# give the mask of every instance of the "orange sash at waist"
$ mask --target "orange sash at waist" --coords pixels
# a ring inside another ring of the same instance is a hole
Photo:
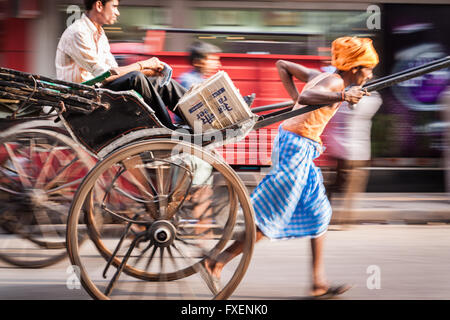
[[[310,112],[285,120],[281,125],[284,130],[290,131],[299,135],[305,137],[322,144],[321,138],[320,137],[330,119],[333,117],[341,103],[336,103],[332,105],[320,108]],[[328,76],[328,73],[321,73],[305,85],[302,91],[312,87],[320,81]],[[305,106],[299,105],[294,108],[294,110]]]

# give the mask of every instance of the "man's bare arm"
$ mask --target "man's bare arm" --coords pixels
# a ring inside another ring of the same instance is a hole
[[[299,104],[304,105],[329,105],[338,102],[346,101],[352,104],[356,104],[364,95],[371,95],[359,86],[355,86],[344,92],[344,83],[342,79],[336,76],[329,76],[320,81],[314,86],[303,91],[299,99]]]
[[[110,71],[112,75],[103,81],[103,83],[107,83],[111,82],[124,75],[130,72],[140,70],[141,68],[138,63],[134,63],[129,65],[120,67],[112,68]]]
[[[104,83],[108,83],[130,72],[135,71],[139,71],[143,72],[147,76],[154,76],[159,74],[163,70],[164,66],[160,60],[156,57],[152,57],[152,58],[134,63],[129,65],[115,68],[111,69],[111,76],[104,80]]]
[[[307,82],[309,81],[320,73],[319,71],[302,66],[302,65],[283,60],[279,60],[275,63],[281,80],[284,86],[288,93],[295,102],[299,99],[299,93],[294,83],[293,76],[303,82]]]

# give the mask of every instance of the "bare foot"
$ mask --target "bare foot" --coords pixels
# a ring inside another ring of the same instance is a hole
[[[216,261],[217,260],[206,259],[204,262],[204,266],[208,273],[217,278],[220,278],[221,272],[223,268],[223,264]]]
[[[331,298],[338,295],[342,294],[350,289],[352,286],[347,284],[343,284],[341,285],[336,285],[332,286],[328,285],[314,285],[312,290],[311,292],[311,296],[315,298]]]
[[[318,284],[314,284],[310,293],[310,295],[314,297],[317,296],[323,295],[328,289],[329,287],[328,283],[322,283]]]
[[[224,267],[218,267],[219,263],[218,263],[214,260],[206,259],[203,264],[204,268],[200,268],[200,274],[203,279],[210,290],[214,295],[217,295],[221,290],[222,286],[220,281],[220,277],[221,269]]]

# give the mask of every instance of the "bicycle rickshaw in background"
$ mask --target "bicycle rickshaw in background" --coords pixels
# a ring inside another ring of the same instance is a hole
[[[227,299],[241,281],[249,265],[255,240],[253,210],[245,185],[231,167],[213,149],[242,138],[251,131],[321,107],[311,105],[294,111],[288,102],[283,109],[261,116],[254,113],[284,106],[280,105],[254,108],[247,118],[217,129],[199,133],[188,130],[170,130],[161,124],[150,107],[133,91],[116,92],[81,84],[59,81],[8,69],[0,68],[0,102],[9,128],[2,132],[0,143],[0,226],[3,230],[0,257],[19,266],[42,267],[61,260],[66,245],[71,262],[78,270],[82,285],[92,297],[100,299],[186,299]],[[238,237],[244,241],[244,252],[223,269],[220,292],[211,292],[208,287],[208,275],[203,266],[205,258],[213,259]],[[369,91],[376,90],[450,65],[450,57],[382,78],[364,86]],[[22,122],[11,127],[14,121]]]

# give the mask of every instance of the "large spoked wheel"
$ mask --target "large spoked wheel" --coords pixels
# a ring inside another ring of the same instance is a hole
[[[20,267],[35,268],[46,267],[59,261],[66,256],[65,243],[65,237],[66,223],[71,202],[77,188],[88,171],[95,163],[74,141],[61,133],[40,129],[19,129],[6,132],[0,136],[0,259]]]
[[[76,194],[70,210],[67,233],[67,246],[71,262],[80,269],[81,283],[92,297],[99,299],[224,299],[229,297],[242,279],[249,264],[255,239],[255,228],[252,208],[245,186],[233,170],[220,158],[193,145],[167,139],[157,139],[133,144],[116,151],[95,166],[86,177]],[[207,285],[210,280],[204,268],[204,259],[215,259],[237,239],[244,242],[243,253],[234,259],[224,268],[218,292],[211,293]],[[89,236],[82,246],[79,240],[86,230]]]

